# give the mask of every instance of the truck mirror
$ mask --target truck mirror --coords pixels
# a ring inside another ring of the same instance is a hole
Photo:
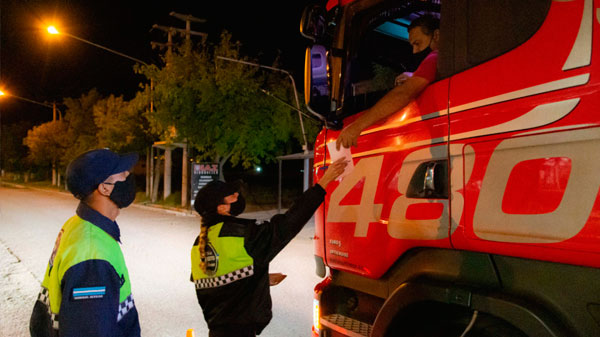
[[[328,56],[327,49],[321,45],[314,45],[308,48],[307,47],[305,59],[305,102],[308,108],[313,112],[323,116],[325,116],[329,113],[330,107],[330,95],[328,69]]]
[[[326,13],[322,6],[316,5],[306,6],[301,19],[300,30],[301,35],[315,42],[319,41],[325,34],[326,22],[325,17]]]

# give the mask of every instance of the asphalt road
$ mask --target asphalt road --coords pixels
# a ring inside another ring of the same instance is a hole
[[[121,228],[122,248],[132,282],[132,291],[140,317],[142,336],[171,336],[184,337],[187,329],[193,328],[198,336],[207,336],[207,330],[200,308],[196,301],[193,284],[189,282],[190,268],[189,250],[199,230],[199,217],[143,206],[135,205],[123,210],[117,221]],[[28,326],[29,316],[58,231],[64,222],[73,215],[78,203],[70,194],[58,192],[0,186],[0,277],[0,334],[4,336],[28,336]],[[314,274],[313,243],[311,239],[315,224],[310,222],[303,230],[280,254],[271,264],[271,272],[281,272],[289,276],[280,284],[271,288],[274,307],[274,319],[261,336],[310,336],[312,314],[313,286],[321,280]],[[264,212],[241,215],[245,217],[267,219],[273,213]]]

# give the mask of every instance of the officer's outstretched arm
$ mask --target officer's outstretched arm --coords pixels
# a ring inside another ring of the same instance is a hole
[[[347,163],[340,159],[331,165],[317,184],[306,191],[297,199],[287,212],[273,216],[269,222],[263,224],[251,226],[246,241],[246,248],[249,254],[256,260],[269,262],[296,236],[313,215],[324,199],[326,193],[325,189],[329,183],[337,178],[344,170]]]

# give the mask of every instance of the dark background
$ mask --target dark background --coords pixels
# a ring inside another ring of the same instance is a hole
[[[70,0],[0,0],[0,90],[35,101],[48,103],[57,102],[59,109],[65,110],[60,104],[67,97],[78,98],[94,87],[104,96],[123,95],[126,100],[133,98],[141,83],[147,82],[143,76],[133,73],[135,62],[66,36],[47,34],[47,25],[55,25],[57,29],[149,63],[161,64],[162,51],[151,47],[151,42],[167,43],[167,33],[151,29],[154,24],[185,29],[185,22],[169,15],[171,11],[207,20],[205,23],[192,23],[191,30],[207,33],[209,42],[218,42],[222,31],[226,30],[233,34],[233,40],[241,41],[243,55],[257,58],[260,63],[270,65],[279,57],[279,67],[292,73],[298,89],[302,91],[305,48],[309,42],[299,34],[300,18],[309,0],[291,1],[186,1]],[[261,173],[256,172],[254,167],[245,169],[240,166],[233,168],[229,165],[225,168],[226,179],[241,180],[255,187],[246,196],[258,203],[273,203],[278,172],[276,163],[263,163]],[[13,130],[18,122],[28,128],[52,120],[52,109],[5,96],[0,99],[0,124]],[[284,162],[284,187],[296,194],[302,190],[302,160]],[[181,189],[180,152],[174,151],[172,188],[175,192]],[[191,37],[196,42],[201,42],[201,37]]]
[[[233,39],[241,42],[246,55],[259,58],[260,62],[270,65],[279,54],[281,68],[292,72],[299,88],[302,84],[303,60],[307,42],[299,33],[299,24],[303,9],[310,1],[306,0],[294,1],[154,1],[74,0],[70,1],[10,0],[0,0],[1,37],[0,46],[0,89],[11,94],[42,102],[60,102],[66,97],[78,97],[96,87],[102,95],[124,95],[126,99],[131,99],[144,78],[132,71],[135,62],[65,36],[48,35],[45,28],[53,23],[58,29],[149,63],[159,63],[161,51],[151,48],[151,41],[166,43],[166,33],[158,30],[151,30],[153,24],[185,28],[185,22],[168,15],[172,11],[205,19],[207,23],[192,23],[192,30],[209,33],[209,40],[217,41],[222,30],[226,29],[233,34]],[[3,124],[25,119],[43,123],[52,119],[52,110],[5,97],[0,103]]]

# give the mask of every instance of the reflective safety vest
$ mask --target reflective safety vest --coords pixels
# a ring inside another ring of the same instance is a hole
[[[59,311],[63,300],[61,286],[64,274],[73,266],[88,260],[105,260],[114,268],[117,274],[121,276],[122,284],[119,297],[119,310],[117,322],[129,311],[121,308],[127,309],[132,307],[131,286],[127,269],[119,243],[113,237],[103,230],[78,216],[73,216],[63,226],[58,236],[42,283],[42,288],[38,300],[44,303],[48,308],[48,312],[51,316],[52,325],[54,329],[59,329]],[[100,296],[104,295],[102,288],[92,288],[82,288],[80,296]]]
[[[195,284],[197,289],[212,288],[219,287],[253,275],[254,274],[253,259],[247,252],[244,246],[244,237],[230,236],[225,236],[221,237],[220,233],[224,223],[222,222],[209,227],[208,232],[208,241],[205,247],[206,257],[206,273],[200,267],[201,258],[198,243],[195,243],[191,250],[192,274],[192,280]]]

